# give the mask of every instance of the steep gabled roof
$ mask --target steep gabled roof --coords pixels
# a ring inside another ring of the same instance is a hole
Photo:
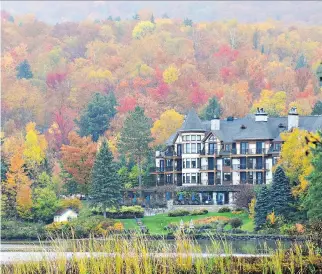
[[[180,131],[205,131],[205,127],[204,126],[194,109],[190,109],[182,126],[180,129]]]

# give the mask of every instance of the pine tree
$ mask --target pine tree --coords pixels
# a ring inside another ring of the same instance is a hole
[[[296,66],[295,70],[296,68],[296,70],[307,67],[307,62],[305,56],[302,54],[301,54],[298,59]]]
[[[151,20],[151,23],[155,24],[154,15],[152,13],[151,17],[150,22]]]
[[[125,155],[134,157],[135,160],[139,169],[138,175],[139,183],[139,187],[142,188],[142,165],[144,160],[148,154],[149,150],[149,144],[153,139],[151,136],[151,131],[150,131],[152,123],[150,119],[146,117],[142,108],[136,107],[134,111],[130,112],[124,123],[123,130],[122,128],[119,146],[120,152],[125,154]]]
[[[314,168],[313,171],[308,178],[309,180],[309,186],[307,194],[304,200],[304,206],[307,211],[307,215],[310,221],[322,220],[322,198],[321,200],[322,191],[322,147],[321,143],[318,143],[315,149],[312,150],[313,155],[312,164]],[[320,138],[322,137],[322,133],[319,131]]]
[[[140,16],[136,13],[133,17],[133,19],[139,21],[140,20]]]
[[[162,18],[167,19],[170,17],[166,14],[168,13],[164,13],[162,16]]]
[[[19,79],[26,78],[24,79],[29,79],[33,77],[33,73],[32,72],[29,64],[27,60],[25,60],[19,64],[16,69],[17,71],[17,78]]]
[[[183,23],[184,23],[185,26],[191,26],[192,28],[193,22],[191,19],[185,18]]]
[[[91,205],[98,207],[102,210],[104,217],[106,217],[106,207],[112,207],[117,206],[122,196],[121,195],[122,186],[120,182],[118,174],[116,165],[113,161],[113,157],[111,151],[109,150],[107,142],[104,140],[96,157],[94,165],[92,172],[92,180],[90,188]]]
[[[214,97],[210,99],[207,105],[202,111],[200,115],[200,118],[203,120],[210,120],[214,118],[214,116],[219,117],[221,116],[222,110],[220,105],[216,97]]]
[[[265,52],[264,45],[262,45],[261,48],[261,54],[264,54]]]
[[[255,213],[254,222],[255,220],[255,226],[256,230],[259,230],[260,229],[265,225],[267,216],[270,211],[269,200],[270,202],[269,191],[267,187],[268,186],[263,186],[256,196]]]
[[[106,96],[98,93],[94,94],[92,100],[88,104],[86,109],[82,113],[79,121],[76,119],[76,124],[80,127],[78,132],[81,137],[87,136],[91,135],[93,141],[97,141],[99,137],[103,135],[106,130],[108,129],[110,120],[115,116],[116,112],[115,105],[116,107],[116,99],[114,94],[115,93],[111,92]]]
[[[314,106],[313,110],[312,111],[312,115],[322,115],[322,103],[321,101],[317,101],[315,105]]]
[[[274,211],[275,215],[278,216],[283,216],[286,218],[288,217],[292,210],[292,205],[294,202],[293,196],[292,196],[290,183],[282,167],[278,166],[273,176],[273,182],[270,189],[270,197],[271,197],[269,205],[270,207],[270,212]]]

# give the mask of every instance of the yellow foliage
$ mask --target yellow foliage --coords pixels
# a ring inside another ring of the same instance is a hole
[[[269,90],[262,90],[260,97],[257,101],[255,101],[252,108],[252,112],[255,112],[257,108],[264,108],[264,109],[269,115],[276,116],[282,115],[286,113],[286,101],[287,97],[286,93],[282,91],[276,92]]]
[[[248,206],[249,206],[249,216],[252,220],[253,218],[254,220],[255,212],[256,199],[255,197],[253,198],[252,199]]]
[[[113,225],[113,229],[116,231],[120,231],[124,230],[124,227],[122,223],[120,222],[118,222]]]
[[[152,33],[154,31],[155,27],[155,26],[152,22],[148,21],[141,21],[135,26],[132,32],[132,37],[136,39],[138,39],[142,38],[147,35]]]
[[[165,83],[169,84],[175,82],[177,80],[178,80],[179,75],[179,71],[178,70],[175,66],[171,65],[163,72],[163,79]]]
[[[274,225],[276,222],[276,217],[274,211],[273,212],[267,215],[267,220],[271,223],[269,224]]]
[[[214,222],[221,221],[225,222],[230,220],[230,218],[229,217],[221,216],[211,216],[213,217],[208,217],[197,220],[193,223],[198,224],[208,224]]]
[[[23,155],[27,163],[29,163],[32,167],[37,164],[41,164],[44,159],[45,159],[46,151],[48,145],[44,135],[40,135],[38,131],[35,128],[36,124],[32,122],[31,122],[26,125],[26,130],[25,145],[23,153]]]
[[[106,79],[111,80],[112,78],[112,74],[109,70],[105,70],[99,69],[95,71],[95,70],[90,71],[88,77],[90,79],[98,79],[98,80],[102,79]]]
[[[310,147],[314,145],[307,145],[305,138],[311,139],[307,131],[296,128],[291,132],[287,132],[281,133],[281,137],[284,143],[281,149],[281,157],[278,163],[284,168],[286,174],[290,179],[293,186],[292,192],[295,197],[302,193],[307,189],[308,183],[306,177],[312,172],[313,168],[311,164],[311,160]],[[319,139],[319,136],[317,134],[313,134],[315,138]]]
[[[296,107],[299,115],[310,115],[312,111],[312,107],[308,99],[304,98],[300,99],[296,100],[298,101],[294,101],[290,103],[288,109],[291,109],[292,107]]]
[[[155,144],[161,144],[165,142],[170,136],[176,132],[178,128],[180,128],[183,122],[184,118],[184,116],[180,114],[173,109],[169,109],[162,113],[159,120],[155,121],[151,130],[152,135],[155,139]]]

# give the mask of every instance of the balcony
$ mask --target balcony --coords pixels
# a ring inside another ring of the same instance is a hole
[[[181,157],[181,153],[177,153],[176,151],[165,151],[164,154],[165,157]]]
[[[164,166],[163,168],[159,167],[154,167],[150,168],[150,173],[164,173],[165,170]]]
[[[166,166],[165,169],[166,172],[170,172],[174,170],[173,167],[174,166]]]
[[[256,185],[260,184],[264,184],[264,182],[265,184],[264,179],[247,179],[243,180],[239,180],[241,181],[238,183],[243,184],[254,184],[252,185],[258,184]]]
[[[259,149],[253,148],[255,149],[241,149],[239,150],[239,154],[244,155],[251,155],[266,154],[268,153],[269,149],[263,148],[264,149]],[[237,154],[237,150],[235,148],[233,151],[232,149],[232,154]]]
[[[244,170],[248,169],[257,170],[261,170],[266,169],[264,170],[269,170],[270,168],[269,164],[257,164],[253,165],[249,164],[248,165],[242,164],[233,164],[232,167],[233,170]]]

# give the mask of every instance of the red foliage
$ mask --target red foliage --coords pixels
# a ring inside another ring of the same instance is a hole
[[[167,97],[169,93],[169,88],[167,84],[163,82],[161,82],[158,86],[157,88],[149,88],[148,91],[151,96],[155,99],[160,100],[165,100]]]
[[[217,57],[222,58],[230,62],[235,61],[237,58],[239,53],[238,51],[233,49],[228,45],[222,45],[216,53],[214,53],[214,56]]]
[[[135,89],[139,89],[145,87],[151,82],[150,79],[144,79],[139,77],[135,77],[137,78],[133,79],[133,88]]]
[[[67,74],[66,72],[58,73],[52,72],[47,74],[46,81],[47,86],[51,88],[55,88],[66,79]]]
[[[199,87],[196,83],[194,83],[192,84],[193,88],[192,92],[190,96],[193,105],[198,106],[204,104],[208,101],[208,96],[204,90]]]
[[[137,104],[137,102],[135,98],[133,97],[125,97],[120,100],[119,105],[117,108],[117,111],[121,113],[125,113],[134,110]]]
[[[222,67],[220,70],[220,74],[222,78],[225,83],[232,81],[236,76],[236,72],[234,68],[232,67]]]

